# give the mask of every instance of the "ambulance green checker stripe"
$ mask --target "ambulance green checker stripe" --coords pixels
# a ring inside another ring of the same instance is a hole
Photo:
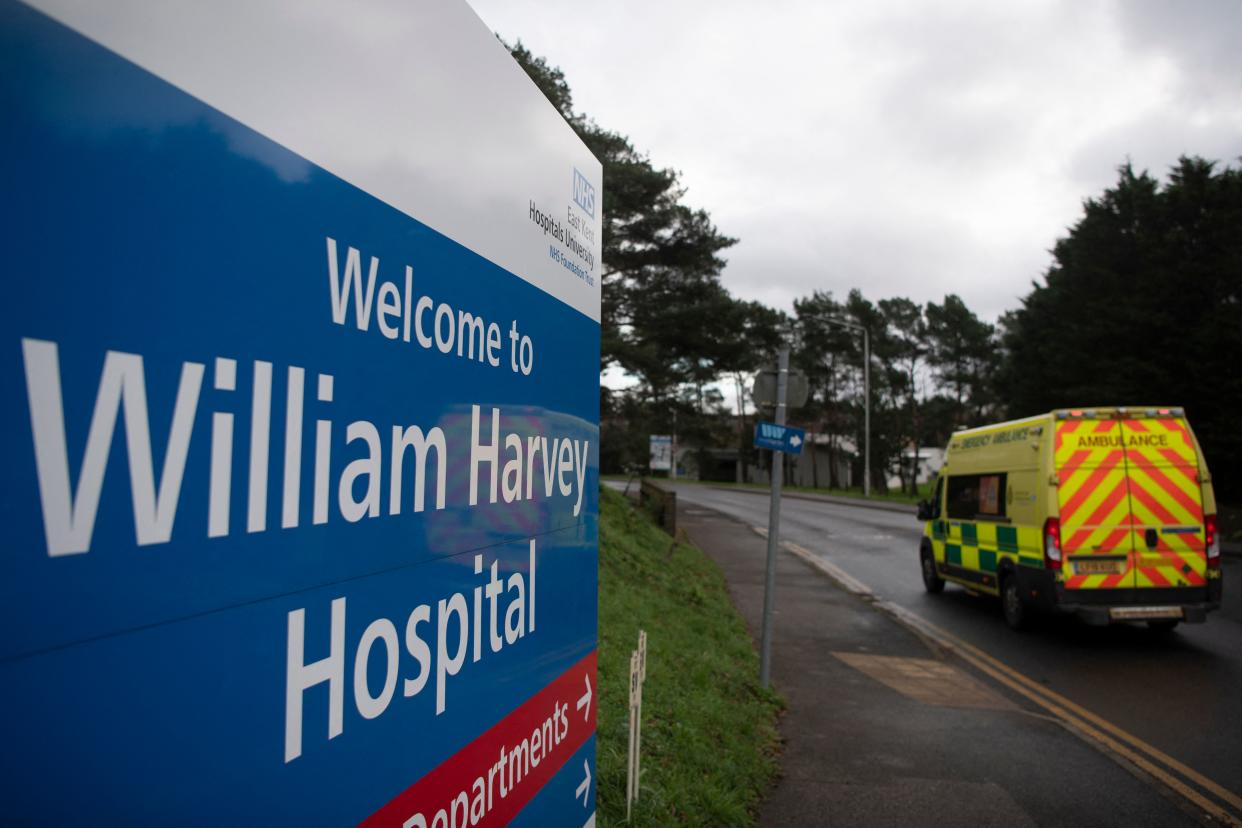
[[[960,527],[961,545],[971,547],[979,547],[979,539],[978,526],[970,523],[962,523]]]
[[[932,529],[933,539],[948,541],[956,533],[956,543],[945,543],[945,560],[948,564],[986,572],[996,572],[1000,559],[1009,558],[1022,565],[1043,569],[1044,565],[1040,547],[1042,540],[1041,531],[1036,527],[1011,526],[983,523],[934,521]]]

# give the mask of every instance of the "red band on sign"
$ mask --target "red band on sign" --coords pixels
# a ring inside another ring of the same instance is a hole
[[[360,825],[425,828],[435,824],[481,826],[505,825],[524,807],[596,730],[596,654],[595,650],[462,749],[429,772]],[[436,823],[437,812],[444,812],[440,822]]]

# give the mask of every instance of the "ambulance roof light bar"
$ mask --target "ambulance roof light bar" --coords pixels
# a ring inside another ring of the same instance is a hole
[[[1103,410],[1093,409],[1058,409],[1054,411],[1055,418],[1059,420],[1068,419],[1125,419],[1132,416],[1145,416],[1149,418],[1164,417],[1184,417],[1184,410],[1180,408],[1158,408],[1133,409],[1126,407],[1118,407],[1114,409]]]

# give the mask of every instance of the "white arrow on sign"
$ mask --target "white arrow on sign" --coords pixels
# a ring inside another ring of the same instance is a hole
[[[792,435],[790,439],[790,444],[795,448],[799,447],[802,443],[801,438],[796,435]]]
[[[589,719],[590,702],[592,698],[592,687],[589,679],[589,675],[584,675],[584,680],[586,688],[586,692],[578,699],[576,707],[580,710],[584,710],[584,722]]]
[[[591,779],[591,775],[588,760],[584,759],[583,763],[584,767],[585,779],[577,786],[575,797],[583,797],[584,808],[587,806],[589,798],[589,790]]]

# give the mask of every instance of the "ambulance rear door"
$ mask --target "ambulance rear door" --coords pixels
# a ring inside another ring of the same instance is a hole
[[[1130,497],[1122,423],[1113,417],[1096,418],[1091,411],[1058,413],[1054,445],[1061,542],[1064,558],[1065,586],[1067,590],[1129,589],[1135,585],[1134,549]]]
[[[1134,519],[1132,540],[1135,560],[1135,587],[1142,588],[1201,587],[1206,584],[1205,530],[1198,457],[1195,442],[1180,409],[1129,410],[1120,419],[1124,442],[1132,514]]]

